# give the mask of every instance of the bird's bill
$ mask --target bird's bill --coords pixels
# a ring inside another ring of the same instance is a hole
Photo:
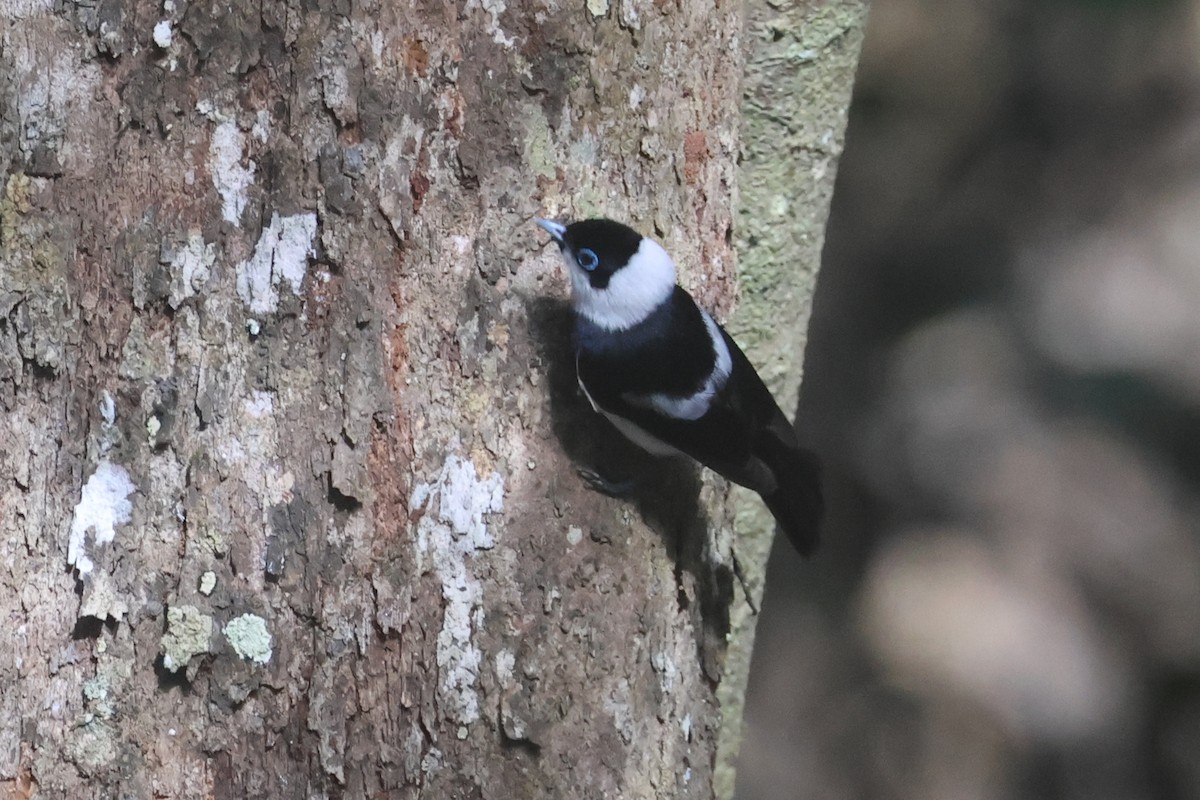
[[[556,242],[561,244],[566,230],[566,226],[558,222],[541,218],[535,218],[535,222],[552,236]]]

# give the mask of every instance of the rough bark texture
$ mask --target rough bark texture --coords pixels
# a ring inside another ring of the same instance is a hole
[[[724,488],[672,467],[640,508],[583,492],[567,457],[593,459],[604,430],[573,394],[557,253],[544,250],[530,217],[612,214],[660,236],[680,263],[683,281],[710,307],[724,312],[733,294],[732,213],[741,28],[738,4],[621,2],[415,4],[255,3],[2,0],[0,17],[0,407],[0,793],[57,797],[710,797],[718,715],[715,699],[731,595]]]
[[[747,64],[743,90],[742,140],[736,244],[739,258],[739,303],[728,328],[755,363],[783,409],[796,408],[812,301],[853,86],[867,10],[864,0],[778,3],[771,0],[753,0],[746,5]],[[774,520],[755,494],[735,487],[737,559],[742,574],[741,589],[731,609],[731,637],[725,674],[718,694],[723,713],[718,772],[718,794],[733,797],[733,765],[741,744],[743,702],[768,556],[774,536]],[[785,542],[783,558],[793,565],[797,557]]]

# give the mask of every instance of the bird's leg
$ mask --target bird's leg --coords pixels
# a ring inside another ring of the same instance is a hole
[[[616,498],[626,498],[630,496],[642,481],[636,476],[621,480],[612,480],[591,469],[581,467],[576,470],[580,476],[591,489],[605,495]]]

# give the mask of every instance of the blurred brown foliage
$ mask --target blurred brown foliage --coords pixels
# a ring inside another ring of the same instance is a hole
[[[877,0],[872,8],[810,330],[798,425],[825,459],[829,513],[822,552],[805,565],[776,543],[758,635],[738,777],[739,800],[786,798],[1200,798],[1200,119],[1200,3],[1195,0]]]

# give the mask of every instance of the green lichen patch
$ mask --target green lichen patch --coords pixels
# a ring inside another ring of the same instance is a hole
[[[76,729],[66,745],[64,754],[68,760],[75,764],[83,776],[96,776],[106,771],[119,758],[118,732],[109,724],[94,720]]]
[[[242,658],[261,665],[268,663],[272,653],[272,638],[262,617],[247,613],[233,619],[224,627],[224,634],[236,653]]]
[[[15,240],[19,215],[28,213],[31,209],[31,205],[29,201],[30,181],[29,176],[23,173],[12,173],[7,179],[3,194],[0,198],[0,245],[7,245]]]
[[[528,169],[535,177],[555,178],[556,174],[557,158],[549,124],[539,106],[526,104],[522,114],[525,131],[525,137],[523,145],[523,159]]]
[[[213,619],[192,605],[170,607],[167,611],[167,630],[160,641],[164,668],[173,673],[185,667],[192,658],[198,655],[210,652],[210,642],[213,630]]]

